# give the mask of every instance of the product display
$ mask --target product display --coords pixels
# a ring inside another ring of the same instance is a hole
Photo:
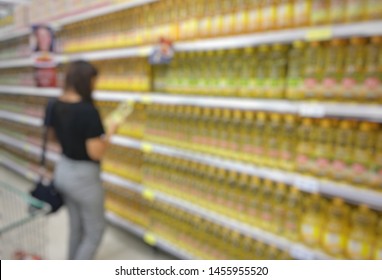
[[[57,96],[63,86],[66,67],[72,59],[88,59],[99,71],[95,85],[94,104],[98,109],[105,128],[114,120],[126,119],[113,137],[101,165],[107,216],[119,219],[121,227],[139,236],[148,244],[165,250],[158,240],[169,243],[169,251],[200,259],[347,259],[362,260],[382,258],[382,119],[378,112],[382,103],[382,32],[378,29],[382,19],[382,2],[375,0],[213,0],[111,1],[34,0],[24,11],[34,23],[37,17],[56,27],[58,89],[35,89],[35,74],[33,66],[23,61],[30,57],[28,36],[24,34],[0,41],[0,162],[33,181],[38,171],[43,116],[48,97]],[[169,63],[150,65],[150,51],[161,39],[173,43],[174,55]],[[58,146],[50,144],[48,160],[50,174],[54,171],[54,163],[60,152]]]

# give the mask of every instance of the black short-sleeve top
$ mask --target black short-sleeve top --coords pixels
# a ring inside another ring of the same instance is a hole
[[[93,138],[99,137],[105,133],[99,113],[95,106],[91,103],[82,101],[77,103],[69,103],[57,100],[51,106],[50,112],[46,111],[44,123],[45,125],[54,129],[57,138],[62,148],[62,153],[67,157],[74,160],[79,160],[92,161],[89,156],[86,149],[86,140]]]

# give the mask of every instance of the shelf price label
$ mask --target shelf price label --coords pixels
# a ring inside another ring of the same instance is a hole
[[[142,146],[142,148],[143,152],[147,153],[151,153],[153,150],[153,146],[151,144],[147,143],[143,143]]]
[[[294,180],[294,186],[303,191],[311,193],[318,193],[319,191],[319,182],[315,179],[304,177],[299,177]]]
[[[141,98],[141,102],[144,104],[150,104],[152,103],[152,99],[151,96],[147,95],[143,95]]]
[[[154,201],[155,197],[155,196],[154,192],[148,189],[145,189],[142,193],[143,198],[144,198],[149,201]]]
[[[156,238],[155,235],[149,232],[150,233],[147,233],[145,234],[143,240],[144,238],[145,243],[149,244],[151,246],[155,246],[157,241],[156,242]]]
[[[333,37],[333,31],[331,27],[323,27],[321,28],[315,28],[311,29],[306,32],[306,40],[311,41],[329,40],[330,39]]]
[[[292,246],[289,253],[294,259],[301,260],[314,260],[315,258],[314,254],[315,253],[311,252],[302,246],[298,245],[294,246]]]

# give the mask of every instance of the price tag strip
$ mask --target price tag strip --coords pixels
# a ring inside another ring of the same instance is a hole
[[[157,242],[157,240],[154,234],[149,232],[145,234],[143,238],[145,242],[146,243],[150,245],[151,246],[155,246]]]

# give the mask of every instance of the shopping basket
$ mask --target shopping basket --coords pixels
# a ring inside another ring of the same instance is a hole
[[[0,259],[4,260],[15,259],[46,259],[47,235],[47,219],[46,215],[49,211],[49,205],[33,198],[27,193],[0,181]]]

